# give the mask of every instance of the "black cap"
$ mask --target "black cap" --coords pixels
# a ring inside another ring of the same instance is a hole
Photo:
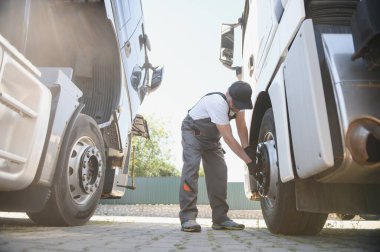
[[[248,109],[252,109],[253,108],[251,99],[252,91],[252,90],[249,84],[245,82],[241,81],[236,81],[238,82],[234,82],[229,88],[228,91],[233,101],[235,107],[240,110]]]

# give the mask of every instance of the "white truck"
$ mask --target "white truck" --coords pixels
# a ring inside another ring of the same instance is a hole
[[[338,0],[334,1],[314,0],[246,0],[243,14],[238,23],[222,25],[220,59],[223,64],[232,69],[241,67],[243,80],[251,84],[253,92],[252,97],[254,106],[250,121],[250,144],[256,149],[255,158],[263,176],[256,181],[247,171],[245,178],[246,195],[253,200],[258,193],[264,218],[268,228],[272,233],[291,234],[317,234],[323,227],[329,213],[358,214],[380,214],[380,16],[380,0]],[[234,63],[234,29],[242,28],[242,53],[241,66]]]
[[[100,198],[121,198],[128,186],[128,169],[132,135],[149,136],[146,121],[136,113],[146,94],[156,89],[161,84],[163,69],[150,65],[147,53],[150,48],[150,42],[144,30],[142,8],[140,0],[69,1],[23,0],[18,1],[2,0],[0,4],[0,211],[11,211],[26,212],[34,222],[44,225],[82,225],[93,215]]]

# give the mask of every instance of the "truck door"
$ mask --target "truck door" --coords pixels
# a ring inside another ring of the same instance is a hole
[[[273,2],[266,0],[253,0],[250,4],[250,17],[248,21],[249,25],[254,25],[252,34],[255,34],[255,38],[251,38],[250,45],[246,45],[251,47],[251,51],[248,56],[248,58],[244,60],[244,64],[248,62],[252,78],[252,72],[256,81],[259,78],[260,72],[263,65],[266,54],[269,47],[270,41],[272,36],[273,22],[273,7],[272,9]],[[245,36],[253,36],[248,34]]]
[[[127,79],[127,86],[126,88],[130,98],[132,114],[132,119],[136,115],[138,106],[140,105],[146,93],[143,87],[146,80],[145,75],[145,70],[143,66],[145,62],[145,50],[144,45],[142,42],[142,38],[144,38],[143,29],[143,19],[142,8],[140,0],[115,0],[112,2],[113,10],[116,16],[116,30],[118,38],[121,56],[125,74],[125,78]]]

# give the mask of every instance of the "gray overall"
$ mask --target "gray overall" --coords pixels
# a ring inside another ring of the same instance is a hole
[[[198,182],[200,162],[202,160],[205,175],[206,185],[209,200],[212,211],[212,219],[214,223],[221,223],[229,219],[227,215],[229,207],[226,201],[227,197],[227,167],[224,158],[224,151],[221,146],[220,141],[221,136],[215,124],[208,118],[197,120],[193,120],[188,114],[183,121],[181,129],[182,133],[183,159],[183,165],[179,198],[181,208],[179,216],[182,223],[188,220],[195,220],[198,213],[197,204]],[[226,99],[222,93],[216,93],[221,95]]]

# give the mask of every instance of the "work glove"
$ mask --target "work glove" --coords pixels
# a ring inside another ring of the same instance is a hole
[[[245,153],[249,156],[252,161],[255,162],[256,160],[256,152],[255,148],[254,148],[251,146],[246,146],[248,147],[244,148]]]
[[[248,169],[250,174],[251,175],[260,183],[262,183],[263,179],[263,176],[261,172],[260,171],[259,165],[256,162],[256,149],[251,146],[247,146],[249,147],[244,148],[245,153],[249,156],[252,161],[252,162],[247,164]]]

